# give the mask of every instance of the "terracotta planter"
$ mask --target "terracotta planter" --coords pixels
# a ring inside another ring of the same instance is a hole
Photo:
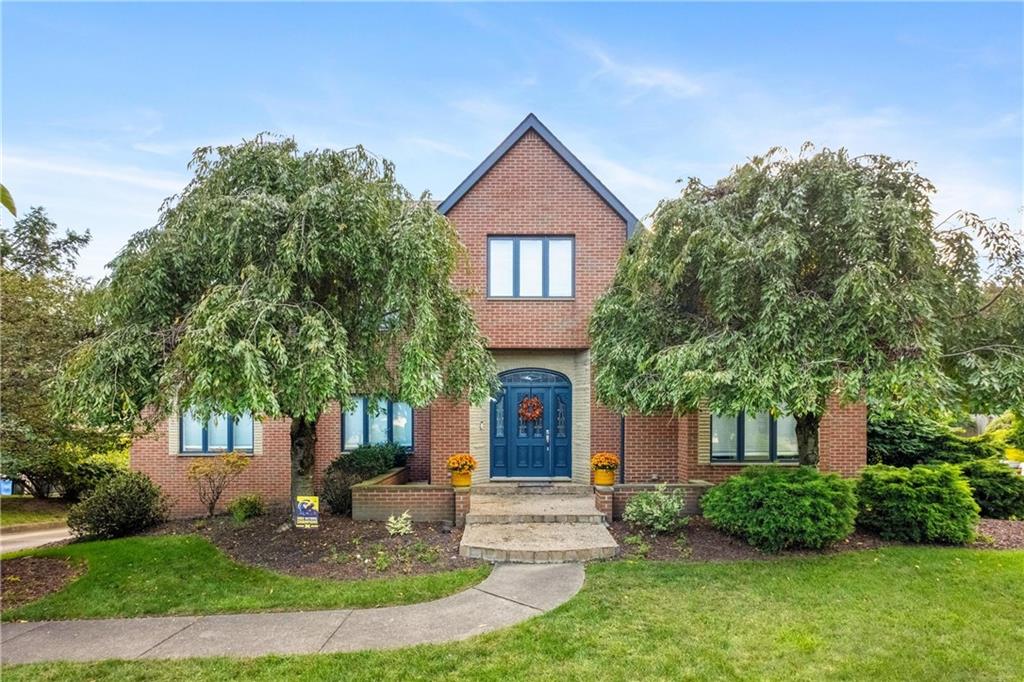
[[[598,469],[600,470],[594,470],[594,484],[598,486],[613,486],[615,482],[615,470]]]
[[[454,487],[470,487],[471,483],[471,472],[451,472],[451,482]]]

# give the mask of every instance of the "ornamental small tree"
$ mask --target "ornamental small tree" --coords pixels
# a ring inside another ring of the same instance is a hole
[[[209,518],[214,516],[217,504],[224,491],[231,482],[245,471],[250,466],[250,457],[234,453],[226,453],[218,456],[196,458],[190,465],[187,472],[187,479],[195,486],[198,497],[206,508]]]
[[[191,408],[201,420],[215,412],[291,418],[292,494],[310,494],[317,419],[333,400],[347,405],[355,392],[376,398],[393,397],[420,407],[442,394],[481,400],[488,396],[495,381],[494,366],[464,293],[450,283],[462,250],[452,227],[425,195],[416,200],[396,180],[393,166],[360,148],[300,152],[292,139],[269,140],[261,136],[238,145],[197,150],[190,165],[196,175],[180,194],[165,202],[156,226],[135,235],[118,255],[98,308],[98,328],[67,362],[59,389],[60,406],[72,421],[149,426],[177,409]]]
[[[712,187],[691,179],[679,197],[659,203],[650,230],[640,230],[629,243],[610,290],[598,301],[590,326],[596,390],[601,401],[624,411],[694,410],[704,402],[714,413],[733,414],[743,410],[794,414],[801,464],[815,465],[818,460],[817,428],[829,397],[837,393],[843,400],[867,400],[876,414],[945,408],[996,411],[1024,404],[1024,258],[1020,236],[1005,224],[988,222],[962,212],[935,226],[929,197],[934,187],[908,164],[882,156],[849,157],[845,150],[816,152],[807,145],[797,159],[776,149],[739,167]]]

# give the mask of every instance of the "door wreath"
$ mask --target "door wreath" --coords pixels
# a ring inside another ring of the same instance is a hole
[[[528,396],[523,398],[518,407],[518,415],[523,422],[539,421],[543,414],[543,405],[541,399],[537,396]]]

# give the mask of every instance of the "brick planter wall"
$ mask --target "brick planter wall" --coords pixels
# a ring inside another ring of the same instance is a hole
[[[353,520],[386,520],[389,516],[398,515],[408,510],[414,521],[425,522],[455,521],[455,492],[453,488],[446,486],[407,484],[409,471],[407,467],[394,469],[383,475],[363,482],[352,487]]]
[[[617,520],[621,519],[627,503],[635,495],[640,492],[654,490],[658,484],[619,484],[614,487],[612,498],[612,517]],[[690,515],[700,514],[699,501],[704,492],[711,487],[710,483],[699,481],[692,481],[688,483],[672,484],[665,485],[668,490],[680,489],[684,491],[685,499],[684,513]]]

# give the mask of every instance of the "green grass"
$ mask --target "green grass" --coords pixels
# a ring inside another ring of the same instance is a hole
[[[427,601],[459,591],[479,581],[489,572],[487,567],[390,579],[354,581],[333,581],[292,577],[235,563],[203,538],[188,535],[141,537],[75,544],[40,550],[28,550],[4,556],[63,556],[88,563],[87,573],[61,591],[2,615],[4,620],[72,619],[167,614],[206,614],[274,610],[366,607]]]
[[[42,500],[27,496],[5,496],[0,499],[0,528],[6,528],[12,526],[25,524],[64,521],[67,515],[67,505],[60,500]]]
[[[1024,617],[1024,552],[928,548],[894,548],[806,559],[708,564],[613,562],[589,566],[584,591],[559,609],[517,626],[464,642],[392,652],[268,657],[247,660],[209,659],[30,665],[5,670],[5,681],[122,679],[175,680],[187,679],[306,680],[334,679],[383,681],[412,679],[539,680],[731,679],[736,680],[1020,680],[1024,665]]]

